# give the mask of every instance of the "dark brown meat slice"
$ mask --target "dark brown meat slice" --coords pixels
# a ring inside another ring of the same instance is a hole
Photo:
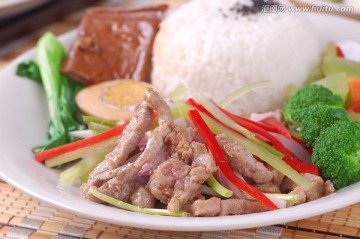
[[[221,216],[230,215],[237,215],[254,213],[268,211],[269,209],[260,203],[259,202],[241,199],[227,199],[221,201],[221,210],[219,215]]]
[[[148,80],[151,68],[151,55],[153,40],[159,28],[160,23],[165,14],[167,7],[163,5],[146,7],[129,9],[122,8],[98,7],[88,9],[85,14],[79,27],[77,38],[65,60],[62,67],[62,71],[67,75],[85,84],[93,84],[109,80],[118,79]]]
[[[90,175],[88,181],[81,186],[81,193],[82,197],[86,198],[93,197],[87,193],[91,185],[92,186],[100,187],[103,183],[109,179],[109,178],[100,177],[100,175],[107,171],[111,170],[118,167],[123,164],[128,157],[131,152],[135,150],[139,142],[144,136],[153,119],[153,110],[147,106],[147,102],[142,102],[136,107],[134,116],[124,130],[119,140],[118,144],[113,151],[106,155],[105,160],[96,167]]]
[[[202,184],[215,172],[216,172],[217,168],[212,156],[212,154],[208,152],[206,147],[203,143],[192,142],[191,145],[194,153],[194,157],[189,174],[185,177],[177,181],[174,186],[174,194],[169,202],[168,207],[168,211],[179,211],[183,205],[197,196],[201,193]]]
[[[143,208],[154,208],[156,202],[156,198],[144,187],[143,186],[139,186],[131,195],[130,197],[130,201],[132,205],[137,206]]]
[[[188,210],[193,216],[209,216],[207,217],[215,216],[219,215],[219,214],[221,210],[221,199],[216,197],[212,197],[212,198],[205,200],[201,199],[197,200],[191,204]]]
[[[249,152],[243,147],[232,140],[225,135],[220,134],[215,137],[228,159],[231,167],[236,170],[240,173],[245,177],[253,179],[257,183],[265,183],[271,181],[274,175],[260,162],[255,159],[250,152]]]

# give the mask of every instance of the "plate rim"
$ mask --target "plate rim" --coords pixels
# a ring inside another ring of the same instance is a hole
[[[325,205],[333,203],[330,197],[335,197],[337,193],[341,193],[341,190],[334,194],[312,202],[286,209],[281,209],[277,211],[271,211],[262,213],[267,219],[263,219],[255,225],[253,225],[254,217],[258,218],[259,214],[254,214],[207,218],[206,219],[212,226],[206,225],[202,222],[203,218],[198,218],[194,217],[188,218],[177,218],[158,216],[145,215],[136,213],[128,212],[120,209],[122,213],[126,212],[125,215],[134,218],[142,217],[146,218],[140,222],[129,222],[124,218],[111,218],[93,213],[89,217],[89,213],[76,208],[70,205],[66,205],[64,201],[58,202],[51,198],[49,198],[25,187],[26,185],[20,183],[14,178],[9,177],[7,173],[0,168],[0,177],[5,181],[19,190],[28,194],[40,201],[45,202],[57,208],[65,210],[85,217],[94,219],[119,225],[135,227],[148,229],[170,231],[205,231],[224,230],[241,229],[281,224],[290,221],[282,219],[290,212],[296,213],[291,217],[291,221],[294,221],[318,215],[335,210],[360,202],[360,198],[351,197],[347,194],[338,197],[342,200],[329,208],[325,207],[318,209],[316,203],[320,200],[324,201],[326,199]],[[0,72],[0,76],[14,68],[22,59],[27,59],[34,54],[35,49],[31,49],[15,59]],[[109,207],[86,201],[86,205],[93,209],[102,208],[102,211],[109,212],[114,209]],[[76,35],[76,29],[61,35],[59,38],[61,42],[67,41],[71,37]],[[165,223],[166,227],[159,227],[158,223],[153,223],[145,219],[153,219],[154,217]],[[360,187],[360,182],[349,186],[350,190],[356,192]],[[236,222],[243,219],[252,219],[244,222],[239,226]],[[302,209],[304,205],[312,211],[304,213]],[[184,220],[189,221],[186,225],[182,224]],[[271,218],[271,223],[269,223],[269,218]],[[229,224],[224,225],[225,221]],[[347,19],[345,21],[353,21]],[[192,227],[188,228],[190,224]],[[354,21],[355,22],[360,25],[358,22]]]

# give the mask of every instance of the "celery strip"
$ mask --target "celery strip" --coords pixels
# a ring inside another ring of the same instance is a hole
[[[219,106],[224,107],[230,104],[239,97],[244,94],[256,89],[264,88],[268,88],[272,86],[272,85],[271,81],[267,80],[268,81],[261,81],[248,84],[245,86],[240,88],[234,92],[225,97],[225,98],[218,103]]]
[[[201,194],[209,196],[212,196],[221,198],[222,196],[213,190],[210,186],[204,184],[202,185]]]
[[[107,126],[99,123],[93,122],[89,122],[88,124],[88,128],[96,134],[106,131],[112,128],[112,127]]]
[[[183,86],[178,86],[175,90],[165,97],[172,100],[179,100],[186,94],[187,90],[187,88]]]
[[[229,127],[230,128],[241,133],[247,138],[253,142],[261,146],[270,152],[280,157],[283,157],[283,154],[271,146],[262,141],[254,136],[254,134],[245,128],[241,126],[235,122],[229,117],[225,114],[213,103],[208,99],[204,97],[198,97],[199,103],[203,106],[217,119],[222,123]]]
[[[94,196],[101,200],[119,208],[134,212],[146,214],[158,215],[169,216],[184,217],[191,216],[189,213],[180,211],[176,212],[172,212],[168,210],[163,209],[149,208],[142,208],[116,199],[106,195],[98,191],[97,191],[96,187],[92,186],[89,191]]]
[[[217,193],[223,197],[225,198],[229,198],[232,197],[233,193],[231,190],[229,190],[220,184],[212,174],[206,181],[209,186]]]
[[[117,124],[110,120],[105,119],[93,116],[83,116],[83,121],[87,123],[93,122],[96,123],[106,126],[111,127],[111,128],[117,126]]]
[[[86,146],[64,154],[58,156],[51,159],[45,161],[45,166],[48,167],[53,167],[66,163],[70,162],[83,157],[86,156],[103,151],[107,149],[110,149],[116,146],[118,142],[118,140],[120,136],[116,136],[114,137],[109,139],[95,144],[90,146]]]
[[[300,198],[298,194],[279,194],[269,193],[265,193],[266,196],[270,196],[277,197],[277,198],[285,200],[285,201],[295,203],[299,202]]]
[[[64,171],[60,173],[60,179],[68,183],[72,183],[75,179],[81,179],[82,181],[88,177],[88,176],[91,172],[98,164],[104,160],[105,156],[109,151],[103,151],[105,152],[98,153],[94,155],[84,158],[83,158],[78,162]]]
[[[251,153],[270,165],[282,173],[293,181],[298,185],[302,186],[307,192],[311,187],[310,182],[301,175],[282,160],[280,156],[275,155],[247,139],[228,129],[203,113],[199,112],[204,120],[213,133],[218,134],[224,134],[233,140],[247,149]],[[181,115],[189,119],[188,112],[193,108],[185,103],[177,101],[178,102],[174,102],[174,107],[177,111],[181,111]]]

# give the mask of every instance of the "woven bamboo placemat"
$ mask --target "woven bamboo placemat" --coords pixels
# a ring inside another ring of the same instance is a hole
[[[150,230],[120,226],[81,217],[59,209],[37,200],[28,195],[21,192],[4,182],[0,181],[0,238],[65,239],[84,238],[88,239],[97,238],[101,239],[124,238],[197,238],[201,239],[254,238],[269,239],[284,238],[320,238],[324,239],[341,238],[360,238],[360,203],[332,212],[315,217],[280,225],[242,230],[207,232],[175,232]],[[59,35],[75,28],[80,22],[83,12],[82,10],[50,24],[44,28],[15,42],[7,47],[8,51],[0,60],[0,69],[16,57],[34,46],[38,38],[46,31],[51,31]],[[111,6],[120,2],[124,5],[131,6],[154,2],[159,3],[168,2],[173,8],[187,0],[125,0],[121,1],[110,0],[102,2]]]
[[[218,239],[243,238],[259,238],[266,239],[289,238],[353,238],[360,237],[360,203],[332,212],[298,221],[288,223],[284,225],[277,225],[265,227],[242,230],[238,230],[209,232],[185,232],[159,231],[126,227],[121,226],[98,221],[91,219],[77,216],[69,212],[64,211],[37,200],[28,195],[21,192],[4,182],[0,182],[0,238],[27,238],[32,239],[39,238],[48,239],[52,238],[57,239],[69,239],[80,238],[93,239],[97,238],[101,239],[124,238],[190,238],[206,239],[214,238]]]

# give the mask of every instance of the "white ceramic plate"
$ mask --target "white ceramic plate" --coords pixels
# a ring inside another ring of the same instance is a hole
[[[78,188],[59,183],[59,176],[57,171],[46,168],[41,164],[35,162],[30,150],[33,145],[44,141],[48,120],[48,112],[42,89],[34,82],[15,76],[14,72],[18,63],[34,57],[34,50],[31,50],[20,57],[6,67],[0,74],[0,176],[10,184],[40,200],[82,216],[121,225],[161,230],[196,231],[219,230],[249,228],[277,224],[302,219],[334,210],[359,202],[360,182],[352,185],[331,195],[321,199],[291,208],[268,212],[247,215],[207,218],[179,218],[138,214],[86,201],[80,198]],[[360,42],[360,23],[325,15],[312,15],[309,18],[319,34],[323,45],[330,40],[338,41],[351,39]],[[76,31],[63,35],[60,39],[68,47],[75,38]]]

